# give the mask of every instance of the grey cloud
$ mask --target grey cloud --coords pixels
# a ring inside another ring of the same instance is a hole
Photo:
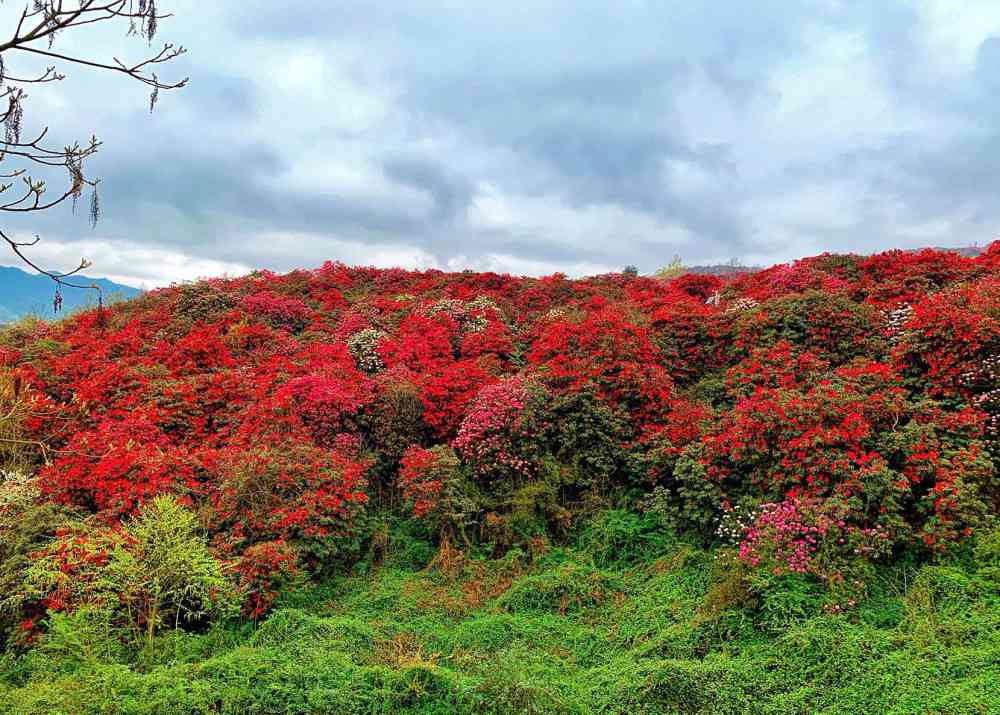
[[[381,164],[387,176],[401,184],[432,193],[436,209],[434,219],[438,221],[450,221],[460,216],[469,206],[473,198],[475,189],[468,177],[455,172],[439,161],[422,156],[401,154],[383,157]]]
[[[106,221],[94,232],[67,211],[12,222],[19,231],[44,232],[68,242],[93,238],[167,249],[200,259],[286,268],[319,263],[340,245],[371,246],[373,256],[430,256],[441,265],[460,259],[479,266],[499,254],[530,264],[658,267],[677,253],[692,264],[738,256],[780,261],[815,250],[874,250],[906,242],[961,243],[1000,227],[994,196],[1000,188],[1000,93],[1000,10],[968,61],[933,35],[942,21],[921,3],[802,2],[686,3],[563,1],[503,6],[433,1],[397,3],[220,0],[209,7],[190,0],[163,0],[177,16],[163,26],[164,37],[188,45],[191,52],[172,70],[193,77],[189,89],[167,95],[150,118],[141,90],[116,77],[87,77],[58,89],[71,99],[52,118],[72,136],[98,132],[107,144],[91,168],[102,180]],[[272,236],[303,236],[280,253],[267,244]],[[98,33],[91,48],[102,53],[120,39]]]

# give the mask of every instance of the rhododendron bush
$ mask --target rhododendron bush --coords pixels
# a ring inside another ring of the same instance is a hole
[[[831,582],[855,561],[882,560],[903,549],[929,555],[959,545],[998,509],[994,463],[1000,427],[1000,247],[994,245],[977,260],[931,251],[866,257],[826,255],[735,277],[683,275],[658,279],[619,274],[580,279],[352,268],[336,263],[283,275],[266,272],[157,290],[107,309],[86,311],[58,323],[24,323],[0,333],[0,453],[7,467],[38,474],[38,501],[72,511],[91,531],[63,533],[43,554],[83,573],[95,573],[108,539],[158,497],[169,494],[198,518],[211,550],[244,595],[244,614],[257,619],[269,608],[281,583],[351,565],[372,538],[372,516],[393,508],[423,522],[443,540],[490,539],[534,497],[548,501],[535,512],[560,515],[562,533],[575,506],[620,496],[664,516],[663,527],[712,539],[736,508],[755,514],[728,538],[748,568],[794,572]]]

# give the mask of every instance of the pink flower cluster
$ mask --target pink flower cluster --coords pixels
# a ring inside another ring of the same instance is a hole
[[[513,376],[482,388],[468,410],[452,446],[466,463],[472,465],[474,473],[483,478],[508,474],[527,478],[532,475],[533,465],[524,455],[518,444],[525,437],[530,437],[521,423],[521,417],[533,391],[541,388],[520,376]]]
[[[815,505],[807,503],[797,497],[789,497],[781,502],[763,504],[756,518],[744,531],[742,540],[739,545],[739,558],[753,566],[759,566],[763,560],[773,561],[772,572],[777,575],[784,572],[797,573],[810,573],[811,569],[811,559],[821,541],[831,529],[844,529],[845,523],[841,520],[834,520],[816,511]]]

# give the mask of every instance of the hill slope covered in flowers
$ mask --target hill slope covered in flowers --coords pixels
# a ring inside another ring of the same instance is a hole
[[[578,280],[325,266],[283,275],[267,273],[174,287],[57,323],[25,322],[0,333],[0,559],[0,631],[6,644],[0,705],[17,712],[997,712],[1000,669],[1000,496],[994,460],[1000,451],[1000,243],[975,258],[935,251],[857,256],[824,255],[753,273],[656,279],[617,274]]]

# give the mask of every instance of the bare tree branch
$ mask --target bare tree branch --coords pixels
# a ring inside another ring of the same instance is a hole
[[[8,72],[10,58],[31,55],[44,57],[57,62],[123,75],[150,88],[149,105],[151,112],[155,108],[161,90],[179,89],[187,84],[188,78],[172,82],[160,81],[156,69],[186,53],[185,48],[167,43],[158,51],[137,62],[127,63],[114,56],[107,60],[53,51],[54,41],[64,32],[96,23],[122,21],[127,23],[126,35],[139,37],[151,44],[161,20],[172,16],[158,12],[155,0],[33,0],[23,8],[10,39],[0,42],[0,108],[0,136],[0,166],[5,161],[16,165],[0,173],[0,212],[27,213],[50,210],[67,201],[75,208],[84,191],[90,189],[90,220],[95,226],[100,216],[99,180],[85,175],[84,162],[98,152],[101,142],[94,136],[87,143],[75,142],[62,148],[46,145],[49,128],[44,126],[32,141],[21,141],[25,102],[29,98],[23,87],[62,81],[67,77],[54,64],[39,74],[17,75]],[[69,273],[43,269],[27,255],[26,250],[41,241],[37,235],[31,240],[17,240],[0,228],[0,237],[23,263],[53,281],[56,287],[54,306],[57,311],[61,304],[60,287],[95,290],[101,305],[102,297],[98,285],[68,280],[91,265],[85,258]],[[30,174],[30,166],[39,170],[60,169],[66,172],[66,187],[53,197],[46,195],[46,181]],[[15,185],[22,187],[15,193]]]

